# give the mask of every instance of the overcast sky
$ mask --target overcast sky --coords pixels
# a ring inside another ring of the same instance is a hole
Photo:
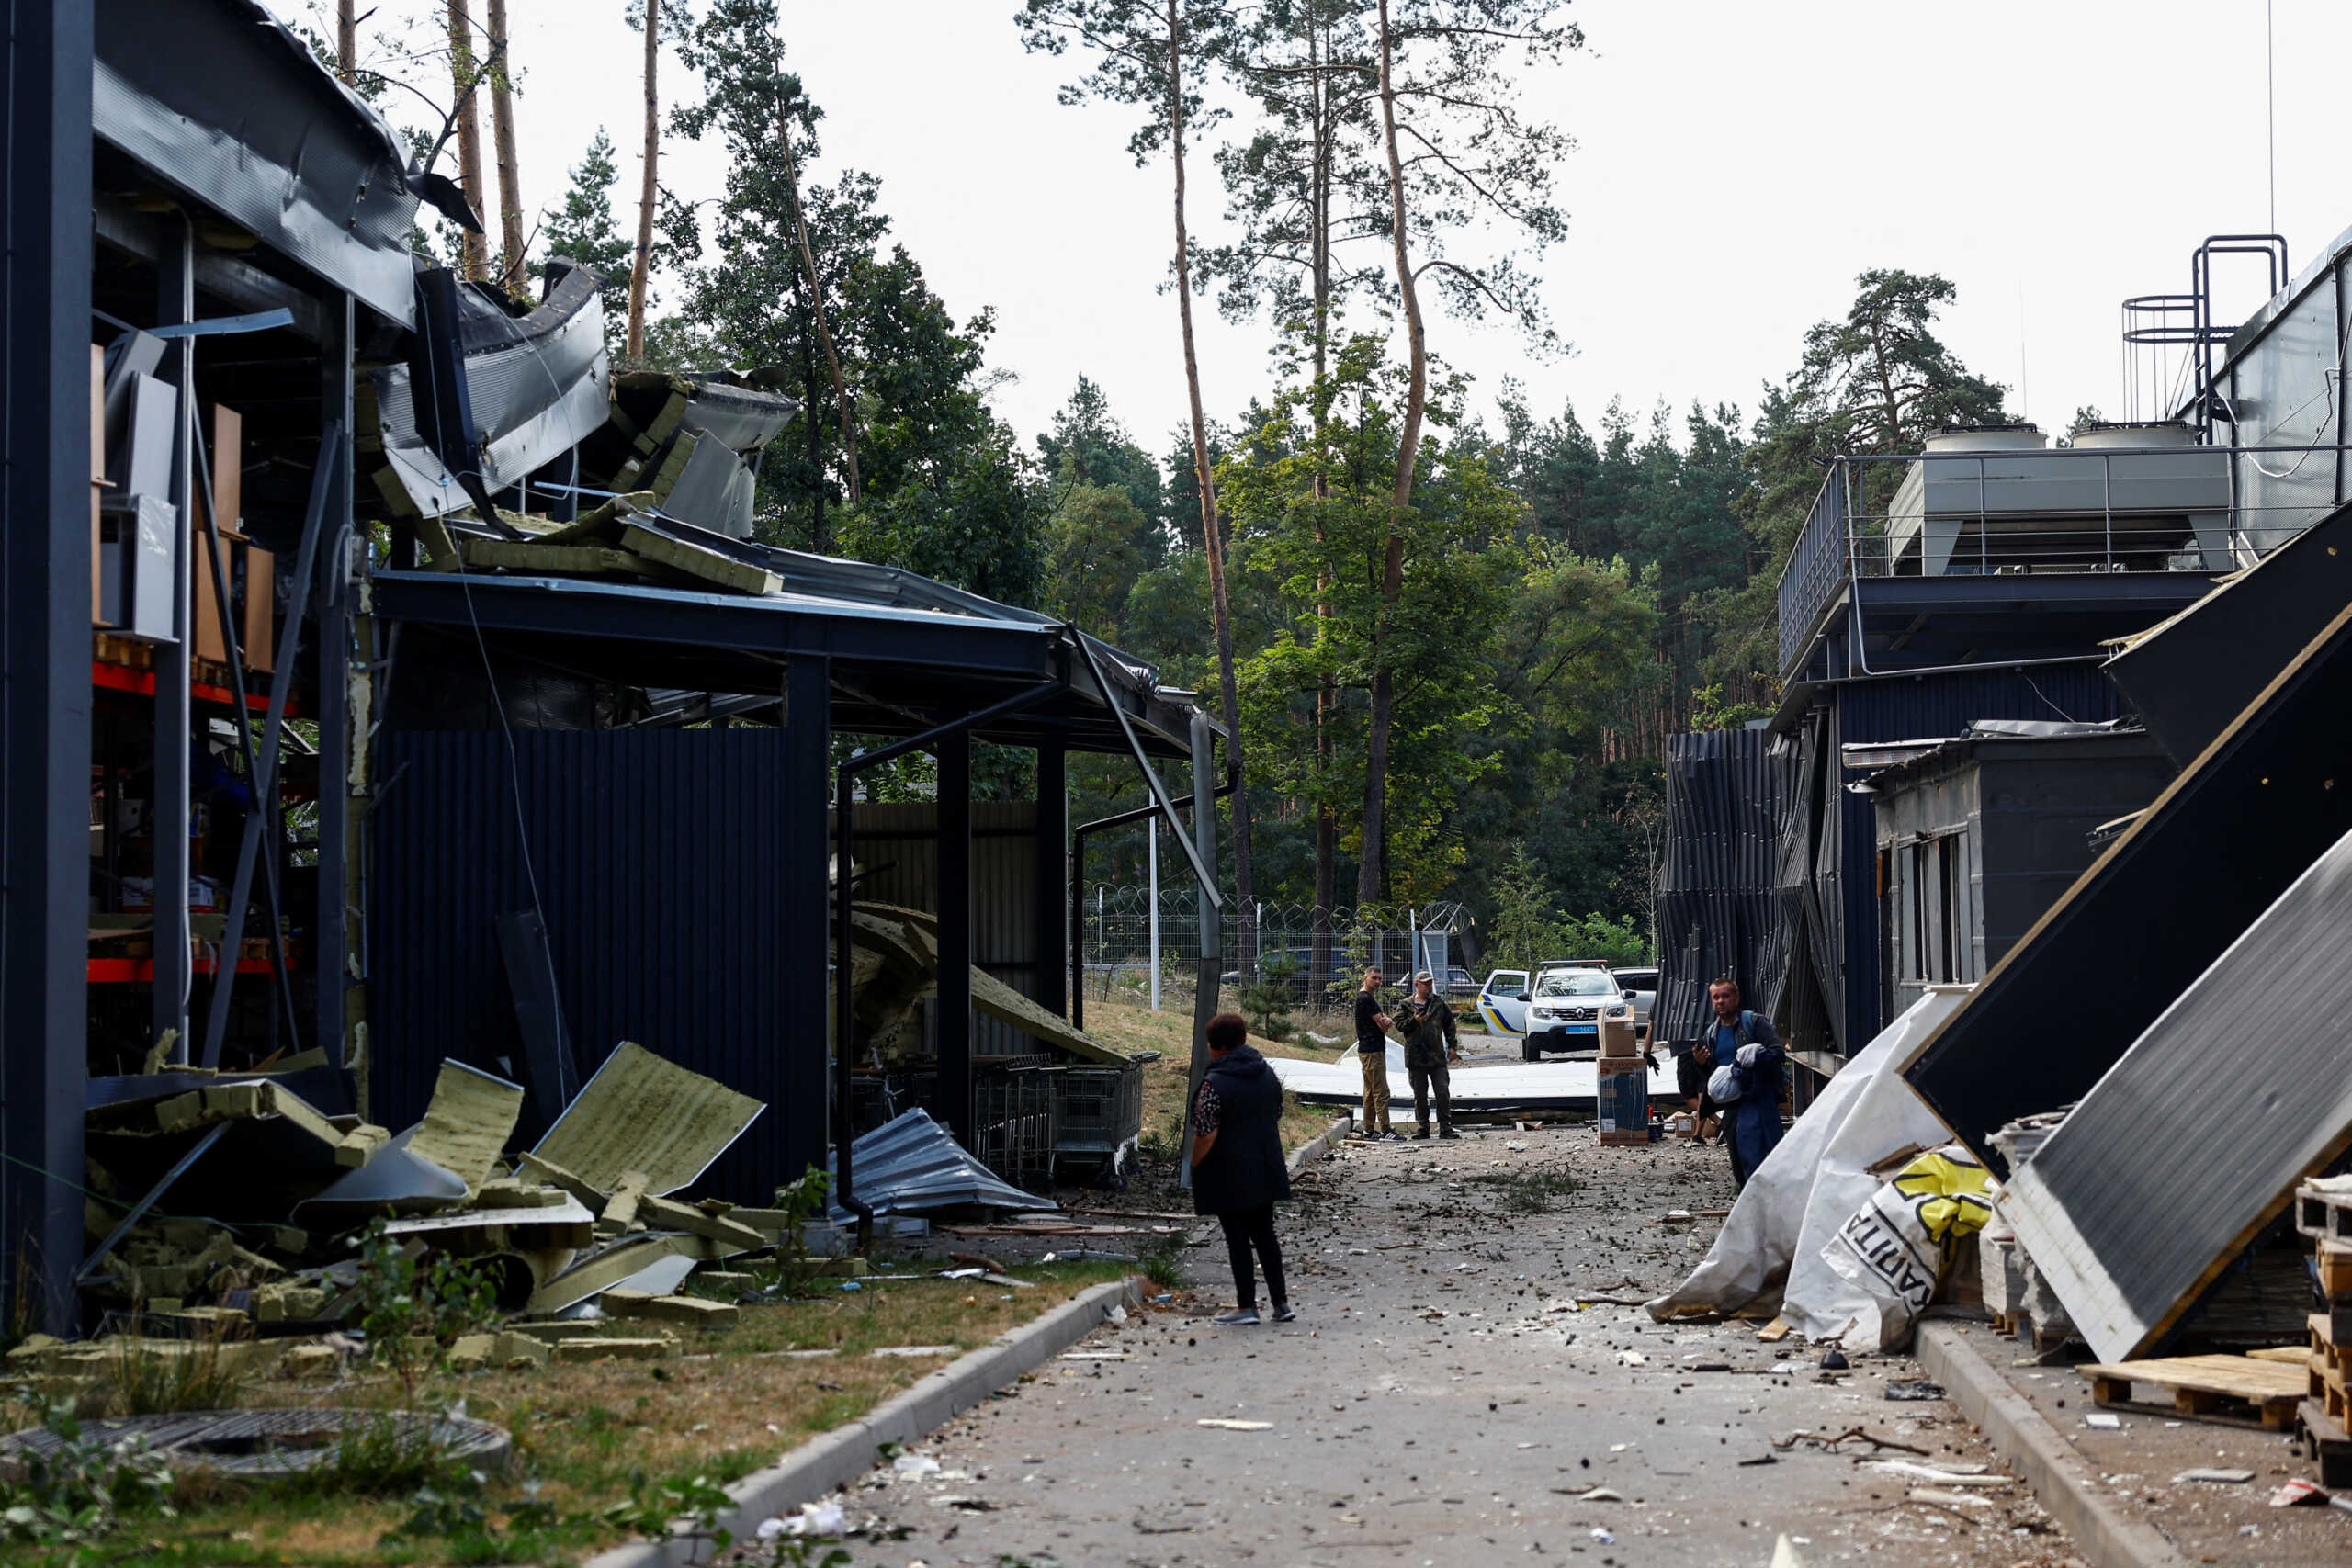
[[[1543,412],[1571,398],[1589,424],[1613,395],[1634,408],[1730,400],[1752,415],[1759,385],[1792,368],[1804,328],[1849,303],[1857,272],[1877,266],[1942,272],[1961,289],[1946,341],[2046,429],[2063,427],[2078,404],[2126,412],[2117,309],[2123,296],[2184,290],[2190,251],[2205,234],[2271,228],[2265,74],[2265,0],[1988,0],[1938,6],[1868,0],[1577,0],[1587,51],[1526,84],[1530,100],[1579,141],[1557,177],[1571,232],[1540,265],[1550,311],[1573,356],[1535,362],[1507,331],[1433,321],[1431,347],[1476,377],[1483,406],[1506,375],[1521,378]],[[876,173],[896,232],[958,316],[996,310],[991,365],[1018,378],[997,393],[999,411],[1027,437],[1045,426],[1080,373],[1103,384],[1120,418],[1156,453],[1184,415],[1175,300],[1159,291],[1171,248],[1168,172],[1125,157],[1126,113],[1057,103],[1075,63],[1023,54],[1012,18],[1016,0],[780,0],[792,64],[826,113],[821,180],[853,165]],[[621,147],[623,207],[638,183],[639,40],[623,24],[624,0],[511,0],[526,203],[548,207],[600,123]],[[2275,0],[2277,222],[2299,271],[2352,221],[2352,197],[2331,165],[2341,73],[2352,55],[2352,7],[2338,0]],[[1229,417],[1270,384],[1266,328],[1227,326],[1203,309],[1201,362],[1212,416]],[[725,173],[716,147],[669,142],[663,184],[687,197],[717,196]],[[2242,317],[2263,295],[2258,264],[2223,279],[2224,315]],[[1204,157],[1193,179],[1195,224],[1214,236],[1222,197]],[[695,88],[672,61],[668,102]]]

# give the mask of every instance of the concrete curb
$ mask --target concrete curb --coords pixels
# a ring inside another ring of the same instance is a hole
[[[908,1442],[925,1435],[1067,1348],[1106,1321],[1113,1306],[1134,1307],[1142,1300],[1142,1280],[1134,1276],[1091,1288],[1055,1309],[929,1375],[856,1421],[820,1436],[785,1456],[778,1465],[754,1472],[727,1488],[735,1506],[716,1522],[740,1543],[752,1538],[761,1521],[796,1510],[864,1474],[878,1461],[877,1448],[886,1442]],[[707,1559],[709,1543],[695,1537],[673,1536],[662,1540],[628,1542],[591,1558],[583,1568],[681,1568]]]
[[[1344,1138],[1353,1122],[1352,1115],[1342,1115],[1332,1122],[1323,1133],[1301,1145],[1290,1155],[1287,1165],[1288,1175],[1297,1177],[1310,1162],[1320,1159],[1328,1154],[1335,1142]]]
[[[2044,1507],[2072,1535],[2077,1546],[2098,1568],[2188,1568],[2192,1561],[2157,1529],[2118,1510],[2102,1492],[2091,1467],[2064,1438],[1979,1351],[1971,1337],[1948,1322],[1928,1322],[1917,1328],[1916,1353],[1928,1375],[1944,1385],[1953,1402],[2027,1481]]]

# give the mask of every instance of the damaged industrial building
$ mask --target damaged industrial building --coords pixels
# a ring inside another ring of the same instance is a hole
[[[1776,714],[1743,730],[1676,739],[1661,896],[1660,1037],[1696,1036],[1711,975],[1738,976],[1791,1042],[1799,1118],[1698,1270],[1652,1313],[1772,1312],[1786,1330],[1851,1345],[1902,1342],[1930,1304],[1963,1300],[2049,1362],[2084,1356],[2098,1404],[2231,1418],[2298,1437],[2328,1488],[2352,1483],[2345,1387],[2352,1261],[2340,1224],[2352,1162],[2352,1056],[2322,1028],[2344,984],[2348,758],[2340,714],[2352,625],[2352,436],[2324,345],[2339,340],[2352,268],[2351,232],[2298,273],[2278,236],[2215,236],[2191,257],[2192,292],[2126,301],[2124,351],[2173,354],[2184,390],[2155,420],[2092,426],[2056,445],[2032,426],[1947,430],[1912,454],[1835,461],[1779,584],[1782,697]],[[1922,1229],[1894,1192],[1951,1194],[1988,1191],[1981,1237]],[[2239,327],[2213,320],[2212,276],[2230,258],[2267,272],[2268,303]],[[1943,1173],[1904,1163],[1949,1140]]]
[[[891,569],[774,548],[751,537],[760,463],[798,407],[759,366],[616,372],[594,273],[555,259],[537,298],[517,298],[411,254],[422,217],[479,224],[448,179],[416,173],[393,130],[253,0],[107,0],[12,54],[7,139],[12,247],[6,270],[5,844],[0,1006],[8,1031],[0,1169],[11,1320],[43,1327],[11,1370],[68,1375],[88,1334],[161,1344],[233,1322],[283,1350],[350,1317],[361,1232],[475,1264],[524,1333],[469,1348],[475,1362],[564,1359],[562,1320],[583,1307],[675,1326],[733,1312],[680,1284],[749,1252],[862,1242],[876,1224],[935,1213],[1053,1208],[1014,1183],[1114,1170],[1135,1154],[1140,1066],[1069,1021],[1068,756],[1104,752],[1137,767],[1195,869],[1216,857],[1208,813],[1184,814],[1159,770],[1184,763],[1204,802],[1219,793],[1218,727],[1149,666],[1054,618]],[[1017,747],[1035,766],[1035,800],[973,802],[973,748]],[[917,803],[866,802],[862,778],[916,751],[936,761],[936,790]],[[831,1218],[775,1206],[810,1170],[828,1172]]]

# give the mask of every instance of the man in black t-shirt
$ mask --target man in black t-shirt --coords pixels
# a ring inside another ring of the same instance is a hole
[[[1354,1005],[1354,1027],[1363,1076],[1363,1106],[1361,1115],[1361,1134],[1367,1139],[1398,1137],[1390,1123],[1389,1108],[1390,1096],[1386,1072],[1386,1031],[1392,1026],[1390,1018],[1379,1010],[1377,993],[1383,976],[1375,966],[1365,970]]]

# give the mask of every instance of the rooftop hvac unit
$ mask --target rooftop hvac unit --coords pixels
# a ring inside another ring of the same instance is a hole
[[[2181,423],[2098,425],[2084,432],[2071,447],[2051,449],[2042,432],[2030,425],[1947,431],[1927,439],[1921,457],[1908,464],[1888,511],[1882,571],[1893,575],[2186,570],[2225,570],[2238,566],[2230,537],[2229,452],[2199,444],[2195,431]]]

